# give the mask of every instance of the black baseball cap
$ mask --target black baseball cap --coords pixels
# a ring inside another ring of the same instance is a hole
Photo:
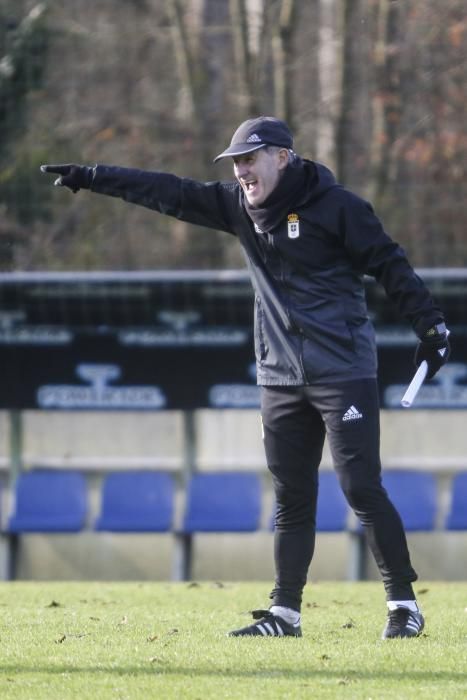
[[[269,145],[292,149],[293,145],[293,137],[286,123],[273,117],[263,116],[256,118],[247,120],[238,127],[233,136],[229,147],[217,156],[214,160],[214,163],[225,157],[231,157],[243,155],[259,149]]]

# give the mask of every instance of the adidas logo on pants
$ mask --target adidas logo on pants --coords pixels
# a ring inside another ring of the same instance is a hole
[[[342,420],[344,421],[348,421],[355,420],[363,418],[362,412],[361,414],[353,404],[346,412],[343,417]]]

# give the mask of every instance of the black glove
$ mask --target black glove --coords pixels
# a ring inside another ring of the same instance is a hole
[[[450,353],[450,346],[448,338],[448,332],[444,323],[440,323],[429,329],[421,339],[416,349],[414,361],[417,368],[425,359],[428,365],[427,379],[431,379],[448,360]]]
[[[60,176],[54,181],[54,185],[67,187],[75,193],[81,189],[89,189],[90,187],[93,175],[93,168],[91,167],[72,164],[59,164],[55,165],[41,165],[40,169],[43,172],[48,172],[57,174]]]

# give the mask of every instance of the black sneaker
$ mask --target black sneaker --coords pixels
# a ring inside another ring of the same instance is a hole
[[[295,625],[288,623],[280,617],[275,615],[268,610],[255,610],[250,613],[257,622],[249,626],[231,632],[226,636],[266,636],[281,637],[285,636],[300,637],[302,636],[301,628],[299,622]]]
[[[394,610],[389,611],[386,626],[382,635],[382,639],[416,637],[420,635],[424,628],[424,620],[423,615],[419,612],[414,612],[404,607],[399,607]]]

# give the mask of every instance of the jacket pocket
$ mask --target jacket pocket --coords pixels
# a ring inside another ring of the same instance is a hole
[[[354,362],[355,356],[355,348],[353,336],[347,322],[343,321],[319,326],[313,329],[307,328],[304,334],[303,343],[303,360],[306,373],[310,378],[336,374],[350,368]]]

